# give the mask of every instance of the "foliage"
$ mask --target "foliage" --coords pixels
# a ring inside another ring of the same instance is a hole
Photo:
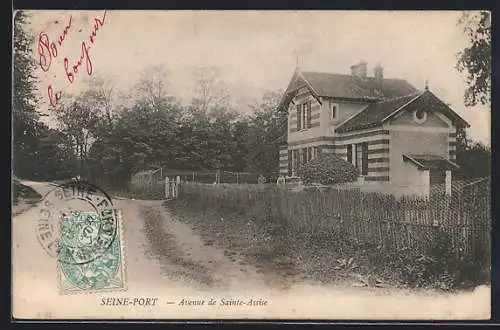
[[[195,80],[194,96],[192,100],[193,109],[195,109],[200,113],[205,115],[212,111],[216,111],[219,109],[228,109],[228,102],[230,97],[225,84],[221,79],[218,69],[214,68],[208,68],[202,67],[195,70],[193,75]]]
[[[13,168],[17,176],[28,179],[59,179],[71,175],[73,163],[72,156],[63,146],[64,138],[59,132],[51,129],[41,121],[41,115],[36,108],[38,100],[35,87],[35,71],[36,67],[35,59],[32,55],[31,47],[34,37],[30,35],[26,27],[29,22],[30,17],[25,11],[17,11],[14,18],[13,57],[13,102],[12,106],[13,112]]]
[[[490,148],[480,143],[468,143],[465,149],[458,151],[457,149],[457,163],[460,167],[458,175],[463,178],[473,178],[486,177],[491,175],[491,152]]]
[[[18,179],[15,178],[11,181],[13,181],[12,190],[13,204],[16,205],[21,200],[19,199],[32,200],[37,200],[41,198],[42,198],[42,196],[32,188],[28,186],[22,184]]]
[[[14,19],[13,56],[13,147],[14,168],[17,175],[25,177],[30,174],[36,161],[36,156],[38,145],[38,139],[43,125],[38,122],[40,115],[36,110],[35,105],[37,100],[33,82],[35,81],[34,74],[35,67],[34,60],[31,56],[30,49],[31,42],[33,37],[27,32],[26,26],[29,20],[29,15],[22,11],[16,11]]]
[[[287,114],[283,111],[278,110],[278,104],[282,95],[281,91],[266,92],[261,100],[250,106],[254,112],[249,121],[248,131],[246,137],[247,142],[245,149],[250,151],[245,159],[246,167],[246,171],[262,173],[264,176],[274,178],[278,176],[279,160],[279,146],[281,145],[286,134],[287,124]]]
[[[298,176],[301,177],[304,183],[318,183],[326,185],[330,184],[352,182],[356,180],[358,175],[358,171],[355,166],[336,155],[323,153],[317,158],[305,164],[300,165],[297,171]]]
[[[463,28],[466,35],[469,41],[469,45],[463,51],[458,54],[458,59],[456,67],[458,71],[467,73],[467,88],[464,93],[464,101],[467,106],[473,106],[477,104],[490,105],[491,81],[491,13],[487,11],[483,11],[474,14],[467,12],[463,13],[462,17],[460,18],[459,23]]]

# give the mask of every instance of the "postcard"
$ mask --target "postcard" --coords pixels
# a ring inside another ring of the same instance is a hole
[[[374,320],[483,320],[491,318],[491,144],[490,140],[491,32],[490,11],[223,11],[19,10],[13,14],[12,312],[15,320],[52,319]]]

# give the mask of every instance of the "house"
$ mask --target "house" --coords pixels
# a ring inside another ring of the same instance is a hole
[[[288,110],[288,123],[286,143],[280,148],[280,175],[295,176],[298,165],[307,162],[322,153],[335,153],[356,166],[359,170],[359,183],[378,185],[401,194],[429,195],[434,187],[450,192],[452,171],[458,169],[456,162],[456,133],[458,127],[469,127],[468,123],[426,87],[424,91],[420,91],[403,79],[384,78],[383,69],[380,65],[375,66],[373,76],[367,76],[367,62],[361,62],[351,67],[351,74],[338,74],[302,71],[297,68],[280,102],[280,106]]]

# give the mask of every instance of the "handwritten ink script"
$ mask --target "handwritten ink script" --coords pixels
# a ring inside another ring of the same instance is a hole
[[[85,65],[86,72],[90,76],[93,72],[92,60],[89,51],[96,41],[97,33],[105,24],[106,10],[101,17],[94,17],[93,24],[88,39],[81,42],[81,48],[80,57],[76,60],[72,61],[65,56],[63,60],[63,67],[65,76],[70,85],[73,83],[82,66]],[[70,16],[67,24],[62,31],[55,42],[50,40],[48,35],[44,32],[40,32],[38,39],[38,46],[39,63],[40,67],[44,72],[48,72],[51,68],[53,60],[59,56],[67,36],[72,32],[72,16]],[[57,105],[62,96],[62,92],[55,90],[51,83],[47,88],[48,98],[51,106]]]

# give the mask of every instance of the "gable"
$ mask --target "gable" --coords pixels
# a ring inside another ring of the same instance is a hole
[[[445,116],[449,120],[455,125],[459,127],[469,127],[470,125],[447,105],[431,92],[426,90],[421,96],[410,103],[401,110],[407,111],[412,113],[419,109],[425,109],[429,113],[434,113],[439,115],[437,116]]]
[[[405,109],[400,113],[394,117],[389,120],[390,125],[400,125],[420,127],[422,126],[433,127],[448,128],[451,126],[444,119],[437,114],[432,112],[427,113],[425,122],[419,124],[414,117],[416,112]]]
[[[408,111],[410,114],[419,109],[424,109],[429,113],[434,113],[448,118],[455,126],[468,128],[469,124],[449,107],[432,93],[427,90],[422,93],[417,93],[389,100],[381,101],[372,104],[353,117],[348,120],[335,129],[336,132],[345,132],[378,126],[400,114],[403,111]]]
[[[321,126],[321,105],[307,87],[303,87],[298,89],[292,99],[289,103],[288,110],[288,132],[293,133],[298,132],[297,127],[298,118],[297,117],[297,106],[300,106],[302,112],[302,105],[307,102],[310,102],[311,108],[311,127],[307,128],[309,134],[311,133],[311,129]],[[301,122],[304,120],[302,117]],[[301,130],[299,133],[303,131]]]
[[[294,105],[303,103],[307,101],[311,101],[312,102],[312,106],[317,105],[319,105],[319,103],[311,92],[307,87],[302,87],[297,90],[290,104],[290,108],[294,108]]]
[[[381,125],[384,119],[396,110],[404,106],[419,96],[421,94],[411,94],[406,96],[392,99],[383,102],[379,102],[371,104],[366,108],[336,128],[335,131],[342,133],[365,128],[375,127]]]

